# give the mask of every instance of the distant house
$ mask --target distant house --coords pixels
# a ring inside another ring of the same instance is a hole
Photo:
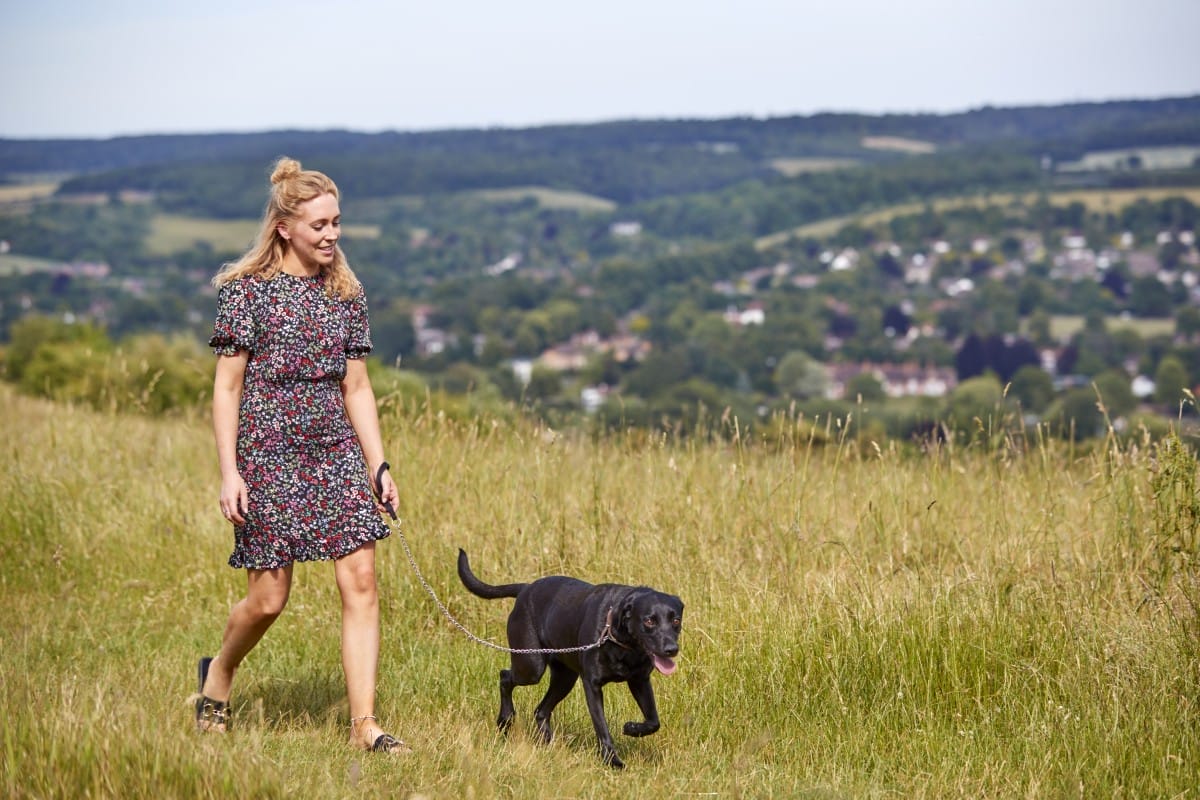
[[[499,261],[484,268],[485,274],[494,277],[498,276],[514,269],[521,263],[521,255],[518,253],[510,253]]]
[[[909,284],[915,284],[926,285],[930,283],[937,260],[928,257],[923,253],[915,253],[909,260],[905,270],[904,281]]]
[[[1075,233],[1066,235],[1061,239],[1062,247],[1067,250],[1072,251],[1084,250],[1088,246],[1086,237],[1080,234]]]
[[[908,396],[931,397],[943,397],[957,385],[957,377],[954,369],[943,367],[923,366],[914,362],[895,364],[873,364],[869,363],[833,364],[828,367],[829,381],[825,395],[830,399],[841,400],[854,400],[846,395],[846,386],[850,380],[866,372],[878,380],[887,396],[895,398]]]
[[[1072,247],[1055,255],[1050,273],[1052,279],[1075,282],[1086,279],[1095,279],[1097,271],[1097,256],[1091,249],[1084,247]],[[1066,237],[1065,241],[1073,237]]]
[[[765,308],[761,302],[751,302],[743,310],[731,305],[726,311],[724,317],[725,321],[731,325],[742,327],[750,325],[762,325],[765,321]]]
[[[540,366],[557,371],[577,371],[585,367],[592,352],[576,343],[565,343],[547,349],[540,355],[537,361]]]
[[[455,338],[443,330],[435,328],[423,327],[416,330],[416,353],[423,357],[433,356],[444,352],[453,342]]]
[[[587,413],[593,413],[600,408],[608,398],[611,392],[611,387],[605,384],[583,387],[580,391],[580,400],[583,410]]]

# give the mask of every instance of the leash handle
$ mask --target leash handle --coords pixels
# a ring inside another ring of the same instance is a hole
[[[375,477],[375,492],[378,499],[379,497],[384,509],[390,516],[394,520],[398,520],[398,517],[390,502],[382,501],[382,494],[383,490],[382,483],[382,479],[384,472],[390,469],[389,463],[385,461],[380,464]]]

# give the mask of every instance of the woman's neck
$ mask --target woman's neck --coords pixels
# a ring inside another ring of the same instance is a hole
[[[293,252],[289,250],[284,256],[281,262],[280,267],[281,271],[287,274],[298,277],[315,277],[320,274],[320,266],[315,264],[307,265],[297,258]]]

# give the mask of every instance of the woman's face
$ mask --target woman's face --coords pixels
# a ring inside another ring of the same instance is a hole
[[[340,237],[340,210],[337,198],[332,194],[323,194],[301,204],[296,217],[278,226],[279,234],[289,243],[291,253],[306,270],[316,270],[333,263],[336,243]]]

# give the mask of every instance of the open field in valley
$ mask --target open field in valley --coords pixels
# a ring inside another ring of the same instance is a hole
[[[533,186],[496,189],[488,189],[472,190],[464,193],[492,202],[511,202],[529,198],[534,199],[542,208],[586,212],[610,212],[616,209],[617,204],[610,200],[581,192]]]
[[[1143,340],[1159,336],[1169,336],[1175,333],[1176,327],[1175,320],[1171,318],[1158,318],[1148,319],[1111,316],[1106,319],[1106,329],[1113,332],[1124,329],[1135,331]],[[1051,317],[1050,334],[1057,341],[1066,341],[1076,333],[1084,328],[1086,321],[1082,315],[1056,315]]]
[[[453,573],[457,547],[465,547],[482,579],[499,583],[558,573],[598,582],[645,584],[680,595],[686,604],[679,670],[654,679],[664,728],[652,737],[630,740],[618,730],[638,713],[623,685],[607,687],[607,711],[627,770],[600,765],[581,690],[556,711],[557,739],[548,747],[535,744],[530,714],[545,687],[517,689],[518,720],[507,741],[496,734],[497,677],[506,657],[471,642],[441,616],[412,573],[398,535],[378,547],[385,633],[378,715],[416,751],[400,759],[350,751],[339,658],[339,605],[329,564],[298,565],[290,607],[242,668],[234,694],[235,729],[226,736],[197,736],[190,717],[196,659],[216,648],[224,619],[245,578],[225,565],[232,539],[217,510],[218,478],[206,414],[154,419],[53,405],[0,389],[0,643],[1,795],[14,798],[149,797],[650,798],[677,797],[1195,797],[1200,781],[1200,577],[1195,457],[1176,440],[1101,443],[1087,453],[987,422],[977,441],[915,455],[846,436],[846,422],[781,421],[771,442],[730,434],[724,443],[672,442],[650,432],[596,440],[495,420],[464,420],[380,395],[385,442],[401,492],[402,529],[427,580],[464,626],[501,642],[510,601],[488,602],[467,594]]]
[[[815,158],[798,157],[794,158],[781,158],[771,159],[770,166],[788,178],[805,173],[829,171],[851,167],[861,163],[857,160],[846,158]]]
[[[1076,202],[1082,203],[1089,211],[1104,212],[1118,212],[1127,205],[1142,200],[1157,202],[1169,197],[1183,197],[1194,203],[1200,203],[1200,187],[1152,187],[1146,188],[1055,191],[1047,193],[1047,199],[1051,204],[1063,206]],[[849,215],[825,219],[761,237],[755,242],[758,249],[765,249],[785,241],[791,237],[801,238],[810,237],[820,238],[832,236],[847,225],[856,224],[867,227],[885,224],[897,217],[921,213],[926,207],[925,203],[915,202],[886,207],[868,213]],[[940,212],[965,207],[1007,206],[1016,203],[1031,205],[1037,201],[1038,196],[1033,193],[1019,194],[996,193],[983,196],[935,199],[927,205]]]
[[[216,252],[243,252],[251,245],[258,230],[259,220],[221,220],[160,213],[155,215],[152,222],[151,231],[146,243],[147,250],[152,254],[165,255],[185,249],[199,242],[205,242]],[[381,234],[377,225],[343,225],[342,234],[349,238],[376,238]]]

